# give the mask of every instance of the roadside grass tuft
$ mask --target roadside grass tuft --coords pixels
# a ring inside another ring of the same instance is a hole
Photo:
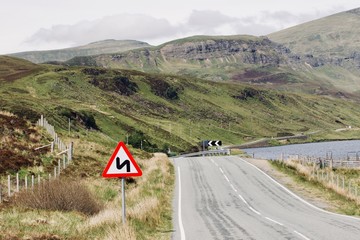
[[[16,195],[15,202],[18,206],[27,207],[35,209],[43,209],[55,211],[77,211],[86,215],[93,215],[99,212],[103,208],[94,197],[90,191],[81,183],[77,181],[66,180],[62,179],[57,179],[55,180],[47,181],[35,186],[33,190],[23,191]]]

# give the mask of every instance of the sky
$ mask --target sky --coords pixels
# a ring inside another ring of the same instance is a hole
[[[93,42],[109,39],[123,40],[127,39],[144,41],[152,45],[158,45],[171,40],[196,35],[230,35],[245,34],[259,36],[265,35],[305,22],[340,12],[360,7],[359,0],[220,0],[101,0],[0,0],[0,54],[27,51],[57,49],[83,45]]]

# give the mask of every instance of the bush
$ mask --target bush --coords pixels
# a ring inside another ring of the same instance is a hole
[[[87,215],[93,215],[99,212],[103,207],[98,203],[94,197],[90,192],[84,185],[80,183],[75,181],[65,180],[53,180],[51,181],[47,181],[41,184],[34,187],[33,191],[30,190],[19,193],[16,197],[15,201],[17,205],[37,209],[42,209],[64,211],[77,211],[83,213]]]

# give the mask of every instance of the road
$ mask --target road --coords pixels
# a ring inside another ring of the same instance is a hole
[[[220,157],[199,157],[174,159],[176,171],[176,187],[174,201],[174,231],[172,239],[176,240],[229,239],[262,239],[266,240],[275,239],[296,239],[305,240],[312,239],[341,240],[360,239],[360,219],[352,217],[331,213],[315,207],[294,194],[268,176],[255,166],[236,156],[225,156]]]

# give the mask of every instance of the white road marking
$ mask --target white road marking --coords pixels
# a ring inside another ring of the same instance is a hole
[[[181,207],[181,198],[182,200],[181,191],[181,180],[180,167],[178,167],[178,173],[179,179],[178,177],[179,185],[179,193],[178,210],[178,217],[180,232],[181,240],[185,240],[186,239],[185,237],[185,233],[182,220]]]
[[[347,218],[352,219],[359,221],[360,219],[360,218],[334,213],[324,210],[308,202],[288,189],[284,186],[282,185],[270,176],[260,169],[254,165],[248,162],[241,158],[239,159],[256,169],[268,178],[273,182],[295,198],[307,205],[319,211],[332,215],[339,216]]]
[[[224,174],[224,173],[221,167],[219,168],[222,174]]]
[[[295,230],[294,229],[294,233],[298,234],[300,236],[304,239],[307,240],[311,240],[309,238],[304,235],[300,233]]]
[[[284,226],[283,224],[279,222],[268,217],[266,217],[264,218],[270,221],[279,225]]]
[[[230,183],[230,181],[226,175],[224,174],[225,179]]]
[[[248,206],[250,210],[259,215],[261,215],[261,213],[257,211],[253,208],[250,206]]]
[[[230,183],[231,188],[236,192],[237,192],[237,189],[231,184]]]
[[[240,195],[238,195],[243,202],[248,205],[247,201],[239,194]]]

